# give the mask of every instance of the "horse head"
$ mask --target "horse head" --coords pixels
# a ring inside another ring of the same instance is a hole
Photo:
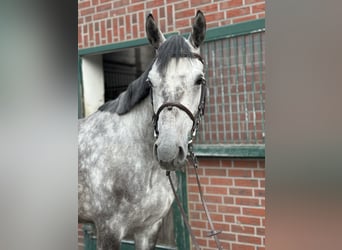
[[[154,144],[154,154],[163,169],[170,170],[174,170],[184,167],[188,153],[188,144],[196,130],[203,111],[206,93],[204,73],[204,64],[199,54],[199,47],[205,38],[206,28],[206,23],[205,18],[202,12],[198,11],[195,17],[191,34],[187,39],[180,35],[175,35],[166,39],[156,24],[152,14],[148,15],[146,22],[146,29],[147,37],[150,43],[156,50],[156,57],[151,69],[148,74],[147,81],[150,86],[152,103],[154,115],[154,125],[156,140]]]

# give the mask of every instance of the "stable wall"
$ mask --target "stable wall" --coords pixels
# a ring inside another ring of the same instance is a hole
[[[237,250],[260,250],[265,249],[265,163],[264,159],[240,159],[218,158],[199,158],[199,165],[198,172],[202,188],[215,229],[223,231],[218,236],[224,249]],[[203,208],[201,203],[194,171],[191,166],[188,171],[187,184],[188,182],[188,202],[190,223],[193,228],[202,250],[213,250],[217,249],[214,238],[208,238],[206,236],[210,228]]]

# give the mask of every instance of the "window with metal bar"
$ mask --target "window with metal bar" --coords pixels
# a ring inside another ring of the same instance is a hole
[[[207,64],[206,77],[209,88],[209,92],[204,119],[201,124],[200,130],[196,140],[196,144],[207,144],[212,145],[223,144],[227,145],[232,144],[265,144],[265,112],[264,108],[265,104],[265,64],[264,47],[265,31],[232,37],[206,42],[201,49],[201,53]]]

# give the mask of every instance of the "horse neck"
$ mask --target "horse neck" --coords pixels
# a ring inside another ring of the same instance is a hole
[[[154,143],[153,126],[152,121],[153,113],[152,109],[153,109],[149,96],[143,100],[134,108],[130,111],[131,115],[131,117],[130,121],[128,121],[127,125],[135,139],[146,141],[146,143]]]

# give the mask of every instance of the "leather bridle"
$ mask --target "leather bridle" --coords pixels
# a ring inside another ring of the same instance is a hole
[[[201,92],[200,100],[197,111],[194,115],[187,107],[182,104],[178,102],[166,102],[162,104],[154,114],[152,119],[154,128],[154,134],[157,139],[159,134],[158,126],[158,122],[160,113],[166,108],[169,110],[171,110],[173,106],[181,110],[187,114],[192,121],[193,123],[189,140],[189,143],[191,143],[193,138],[196,134],[202,117],[204,114],[206,99],[207,88],[206,81],[204,77],[200,78]],[[199,59],[204,65],[204,61],[203,59],[199,54],[193,53],[192,57]],[[153,106],[153,100],[152,87],[151,89],[151,98],[152,108]],[[152,85],[149,79],[145,80],[151,85]]]

